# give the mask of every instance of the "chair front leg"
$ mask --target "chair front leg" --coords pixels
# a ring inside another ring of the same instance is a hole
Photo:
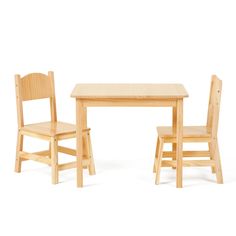
[[[156,173],[156,169],[158,156],[159,148],[159,139],[157,136],[157,140],[156,147],[155,156],[153,168],[153,173]]]
[[[93,156],[92,145],[90,136],[90,132],[87,132],[87,140],[88,146],[87,144],[88,150],[88,154],[90,161],[89,168],[88,166],[89,174],[90,175],[94,175],[96,174],[94,160]]]
[[[158,154],[156,166],[156,179],[155,183],[158,184],[160,183],[160,173],[162,161],[163,150],[163,146],[164,142],[162,138],[159,138],[159,143]]]
[[[50,141],[51,151],[51,159],[52,175],[52,184],[57,184],[58,182],[58,142],[57,138],[53,137],[52,137]]]
[[[21,165],[22,161],[20,155],[20,151],[23,151],[23,141],[24,137],[23,136],[20,132],[21,131],[18,131],[17,138],[16,154],[15,167],[15,172],[20,173],[21,171]]]

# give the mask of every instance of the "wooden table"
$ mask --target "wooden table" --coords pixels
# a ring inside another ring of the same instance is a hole
[[[183,97],[189,97],[183,85],[179,84],[77,84],[72,92],[71,96],[76,99],[76,107],[77,147],[77,187],[83,187],[83,135],[82,130],[87,128],[87,107],[161,107],[172,107],[173,109],[172,123],[173,127],[173,132],[176,136],[176,144],[173,145],[173,149],[175,149],[176,153],[177,166],[176,171],[176,186],[181,189],[182,185],[182,154],[183,116]]]

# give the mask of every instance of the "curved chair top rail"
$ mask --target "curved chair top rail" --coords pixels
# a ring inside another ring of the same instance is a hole
[[[16,75],[15,77],[16,81],[16,86],[18,86],[19,91],[22,101],[32,100],[45,98],[49,98],[54,96],[54,85],[53,72],[49,72],[48,75],[47,75],[40,73],[32,73],[27,75],[23,77],[20,77],[20,75]]]

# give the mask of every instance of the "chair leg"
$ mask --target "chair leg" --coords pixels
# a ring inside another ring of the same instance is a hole
[[[220,156],[218,142],[216,139],[215,144],[215,149],[214,153],[215,165],[216,169],[215,167],[216,173],[217,183],[219,184],[223,184],[223,179],[222,170]]]
[[[208,144],[210,155],[210,159],[213,160],[214,160],[214,156],[211,154],[213,154],[211,142],[208,142]],[[212,173],[216,173],[216,170],[214,166],[211,167]]]
[[[88,146],[88,155],[90,159],[90,163],[88,168],[89,170],[89,175],[94,175],[96,174],[94,160],[93,156],[92,147],[90,135],[89,131],[87,134],[87,139],[88,143],[87,148]]]
[[[84,157],[83,155],[83,160],[85,159],[89,159],[88,143],[87,135],[87,131],[85,134],[84,132],[82,136],[83,140],[83,151]],[[89,167],[89,165],[84,166],[83,164],[83,169],[88,169]]]
[[[52,175],[52,184],[57,184],[58,182],[58,140],[54,137],[52,137],[50,141],[51,147],[51,159]]]
[[[15,172],[16,172],[20,173],[21,171],[21,164],[22,162],[20,156],[20,151],[23,151],[23,136],[18,130],[17,139],[16,153],[15,168]]]
[[[48,157],[51,158],[51,142],[49,142],[49,153]]]
[[[158,156],[159,144],[159,138],[157,138],[156,148],[155,155],[154,163],[153,168],[153,173],[156,173],[157,160]]]
[[[158,155],[156,166],[156,177],[155,184],[159,184],[160,182],[160,174],[161,166],[163,151],[163,143],[164,143],[162,138],[159,138],[159,142]]]
[[[176,146],[177,148],[176,144],[177,143],[172,143],[172,151],[176,153],[176,149],[177,151]],[[173,159],[171,160],[176,161],[176,155],[171,158]],[[176,169],[176,167],[172,167],[172,169]]]

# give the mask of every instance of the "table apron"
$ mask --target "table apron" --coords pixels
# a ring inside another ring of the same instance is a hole
[[[177,101],[179,99],[83,99],[77,98],[82,104],[82,106],[87,107],[176,107]]]

